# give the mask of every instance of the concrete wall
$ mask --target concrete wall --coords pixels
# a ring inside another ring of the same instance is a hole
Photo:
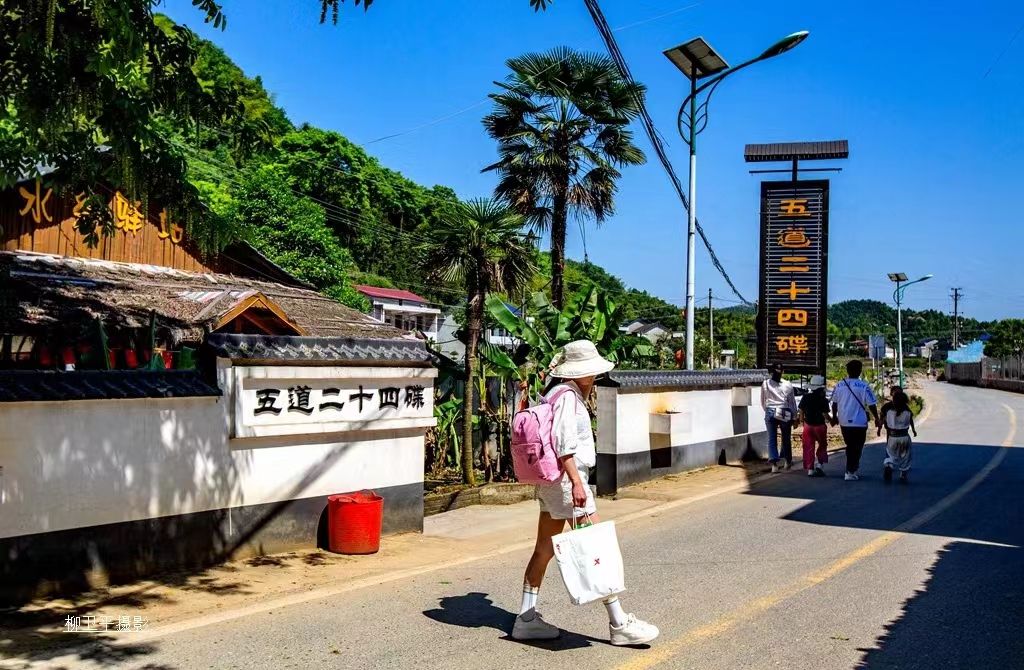
[[[122,583],[158,571],[198,568],[235,556],[315,547],[324,540],[326,496],[371,487],[385,497],[385,533],[422,529],[424,425],[328,433],[230,439],[231,389],[221,398],[198,398],[0,403],[0,603],[40,592],[73,591],[100,582]],[[435,371],[410,369],[409,375]]]
[[[644,386],[599,387],[598,395],[597,448],[598,454],[597,479],[598,493],[604,495],[614,494],[618,488],[667,474],[727,462],[738,462],[746,457],[767,457],[766,435],[760,401],[760,384],[747,381],[731,387],[729,373],[719,374],[708,383],[694,389],[690,377],[681,372],[674,386],[669,372],[666,383]],[[738,371],[737,379],[750,379],[749,372]],[[616,373],[613,378],[618,379],[631,373]]]

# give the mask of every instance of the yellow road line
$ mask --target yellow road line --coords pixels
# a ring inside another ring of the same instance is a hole
[[[644,670],[668,661],[686,648],[705,640],[724,634],[740,624],[751,620],[777,605],[840,574],[859,562],[874,555],[897,540],[926,524],[957,503],[977,487],[1006,457],[1007,447],[1011,447],[1016,434],[1017,421],[1015,412],[1008,405],[1002,404],[1009,418],[1009,433],[999,449],[984,467],[954,491],[929,508],[896,527],[821,569],[808,573],[793,583],[775,592],[751,601],[739,608],[709,623],[689,631],[680,637],[660,645],[619,666],[617,670]]]

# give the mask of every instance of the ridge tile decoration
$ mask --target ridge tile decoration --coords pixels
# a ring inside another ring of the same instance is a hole
[[[758,317],[758,355],[760,368],[780,362],[788,372],[811,374],[825,371],[826,342],[828,211],[829,182],[825,180],[809,181],[762,182],[761,207],[760,306]]]

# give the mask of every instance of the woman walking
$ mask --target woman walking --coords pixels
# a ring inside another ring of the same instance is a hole
[[[567,344],[553,362],[550,374],[555,380],[545,397],[555,398],[554,405],[552,435],[554,446],[564,470],[561,481],[536,486],[540,507],[537,536],[534,552],[526,568],[520,612],[514,623],[512,638],[519,640],[558,638],[560,629],[543,620],[536,608],[540,587],[549,563],[554,556],[553,537],[563,531],[567,520],[574,520],[575,524],[598,521],[596,504],[588,482],[589,471],[596,463],[596,451],[590,415],[585,405],[597,377],[610,371],[615,365],[601,357],[593,343],[583,340]],[[617,596],[612,595],[603,601],[608,615],[611,644],[619,646],[644,644],[658,637],[659,629],[625,612]]]
[[[910,433],[917,437],[916,428],[914,424],[913,414],[909,406],[909,399],[906,393],[901,390],[893,394],[891,403],[887,403],[887,408],[883,415],[884,424],[887,432],[886,452],[887,456],[883,463],[883,477],[886,482],[891,481],[894,471],[898,471],[900,480],[906,484],[911,463],[912,441]],[[878,429],[878,434],[881,435],[881,425]]]
[[[803,466],[809,477],[825,477],[822,466],[828,462],[827,437],[830,417],[828,401],[826,397],[826,382],[824,376],[816,375],[810,379],[809,390],[801,399],[799,406],[799,421],[803,423],[802,439],[803,453]]]

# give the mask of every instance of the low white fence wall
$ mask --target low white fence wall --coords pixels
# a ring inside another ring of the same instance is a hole
[[[202,567],[231,557],[316,546],[324,540],[327,495],[372,488],[385,498],[385,532],[422,529],[424,432],[432,424],[433,368],[232,366],[223,360],[217,372],[223,397],[206,397],[0,402],[0,603],[42,592],[73,591],[99,582],[122,583],[154,572]],[[365,408],[352,408],[352,421],[340,411],[326,413],[332,420],[315,421],[317,414],[288,413],[288,383],[312,387],[312,402],[318,400],[317,385],[334,387],[348,404],[350,394],[361,393]],[[267,423],[263,414],[253,427],[249,387],[271,387],[278,382],[285,384],[280,423]],[[232,438],[242,429],[253,437]]]
[[[766,434],[760,402],[760,386],[768,373],[757,370],[722,370],[718,371],[614,372],[610,377],[617,386],[598,387],[597,453],[597,483],[599,495],[613,495],[619,488],[666,474],[720,463],[735,462],[747,457],[767,456]]]

